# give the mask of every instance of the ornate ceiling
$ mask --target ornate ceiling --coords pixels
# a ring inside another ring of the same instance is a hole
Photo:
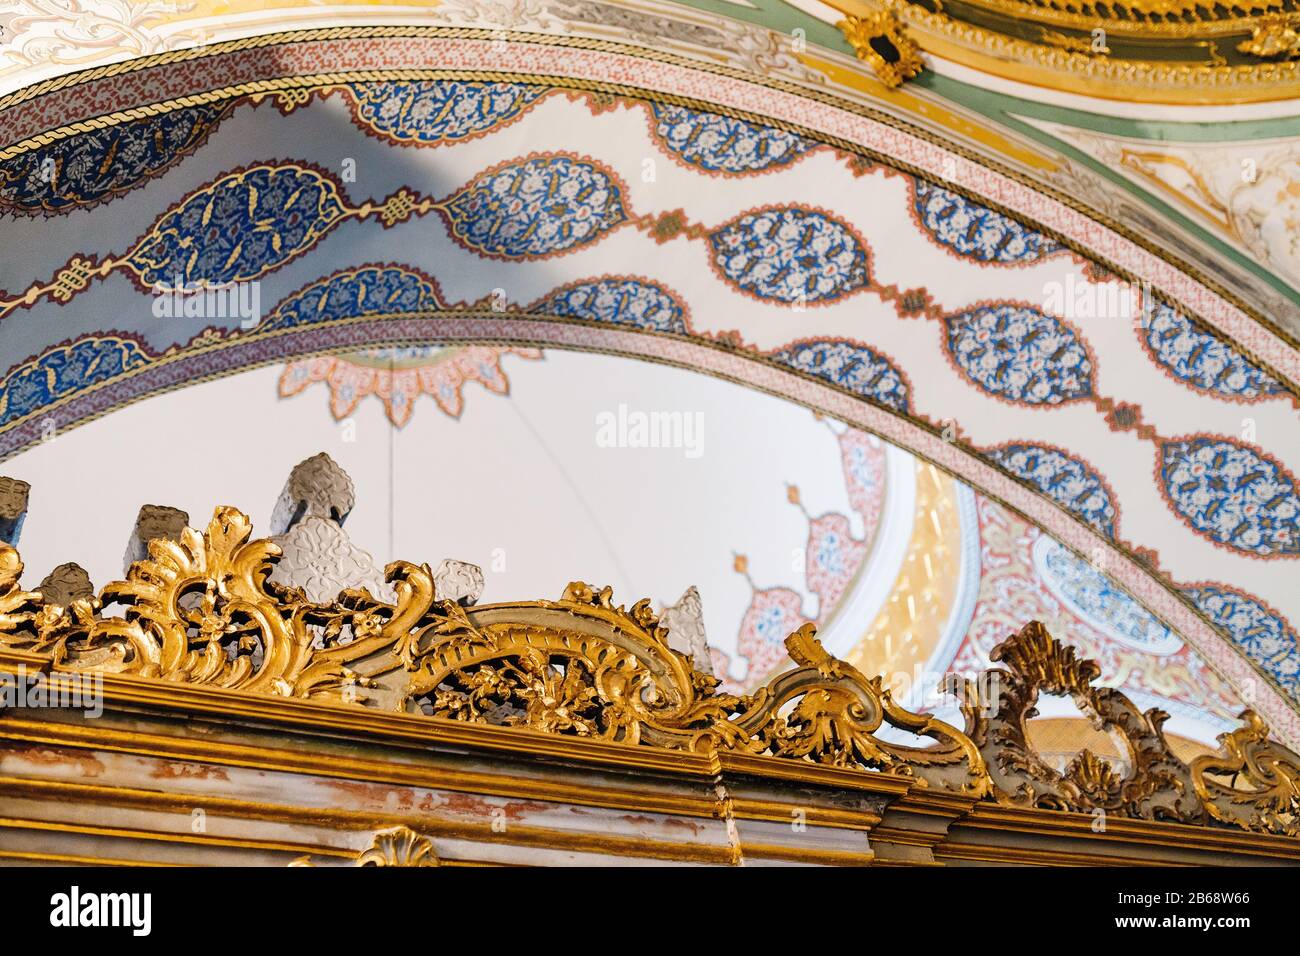
[[[1053,91],[1027,96],[1022,80],[929,55],[921,75],[893,91],[860,64],[832,25],[842,14],[821,5],[732,4],[706,15],[683,5],[564,3],[300,10],[275,20],[266,4],[148,13],[78,59],[48,39],[58,31],[35,12],[5,24],[19,38],[0,108],[0,355],[0,448],[6,473],[42,483],[23,461],[77,471],[77,427],[86,420],[121,444],[113,468],[144,468],[188,439],[215,475],[238,480],[229,449],[251,417],[314,414],[330,429],[370,408],[389,435],[481,406],[511,409],[510,384],[549,377],[557,349],[609,353],[682,368],[784,398],[831,418],[761,435],[773,447],[818,435],[817,474],[841,483],[819,503],[804,480],[782,477],[777,502],[796,548],[823,554],[829,535],[842,547],[834,576],[762,555],[777,539],[716,540],[732,609],[708,625],[727,675],[746,681],[770,629],[813,618],[868,672],[975,660],[1026,616],[1073,615],[1090,654],[1149,655],[1132,686],[1210,725],[1245,700],[1286,740],[1298,740],[1295,571],[1300,552],[1295,260],[1294,113],[1257,95],[1244,120],[1206,129],[1220,107],[1111,103]],[[196,383],[266,365],[230,402],[196,405],[168,442],[126,438],[130,402],[180,402]],[[917,648],[882,648],[916,583],[906,570],[955,551],[955,574]],[[919,458],[906,499],[868,432]],[[889,522],[913,529],[877,555],[875,532]],[[589,416],[552,424],[577,431],[594,454]],[[227,285],[223,296],[175,294],[175,286]],[[1230,183],[1242,160],[1255,160],[1249,190]],[[892,507],[869,499],[868,486],[896,491]],[[691,412],[666,392],[650,406]],[[617,412],[618,371],[604,408]],[[290,458],[267,465],[280,481]]]

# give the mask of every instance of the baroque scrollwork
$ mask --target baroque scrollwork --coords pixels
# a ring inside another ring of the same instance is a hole
[[[964,681],[958,689],[968,733],[987,761],[996,800],[1008,804],[1077,812],[1103,811],[1117,816],[1204,824],[1207,812],[1195,796],[1190,769],[1172,753],[1161,728],[1169,715],[1155,708],[1142,712],[1117,689],[1093,686],[1100,670],[1094,661],[1077,659],[1074,649],[1058,643],[1040,622],[1031,622],[991,651],[990,658],[1005,665],[978,682]],[[1048,765],[1034,750],[1025,724],[1037,714],[1036,705],[1042,693],[1070,697],[1095,726],[1108,732],[1122,751],[1119,767],[1085,748],[1062,771]]]
[[[1244,727],[1220,738],[1222,753],[1186,764],[1173,754],[1161,730],[1167,714],[1140,710],[1118,690],[1094,686],[1100,669],[1055,640],[1039,622],[1031,622],[991,652],[1001,666],[975,681],[954,682],[966,720],[965,730],[898,706],[880,677],[870,678],[827,652],[809,623],[784,642],[795,666],[748,695],[721,693],[719,681],[670,644],[668,628],[646,599],[627,607],[615,603],[611,590],[574,581],[557,600],[471,605],[427,566],[397,560],[384,570],[396,600],[378,600],[367,587],[343,589],[333,601],[313,601],[299,588],[272,580],[281,549],[270,539],[251,540],[250,520],[234,508],[220,507],[203,533],[186,527],[177,540],[153,539],[122,580],[63,606],[19,586],[23,566],[16,549],[0,543],[0,649],[45,655],[64,670],[100,672],[312,700],[457,722],[522,728],[531,732],[700,753],[735,753],[900,775],[922,786],[1039,810],[1097,812],[1154,821],[1227,826],[1287,836],[1300,836],[1300,756],[1268,739],[1268,729],[1254,712],[1243,712]],[[1119,760],[1084,749],[1063,767],[1052,766],[1034,750],[1028,729],[1041,693],[1069,697],[1120,747]],[[393,831],[369,849],[374,860],[436,860],[426,837]]]
[[[148,543],[148,557],[131,565],[125,580],[108,584],[97,597],[77,599],[67,608],[47,602],[39,592],[23,592],[17,583],[23,567],[15,549],[0,546],[0,646],[45,654],[67,667],[296,697],[336,696],[346,684],[361,683],[346,664],[379,643],[395,643],[397,630],[409,623],[402,610],[402,598],[413,598],[419,588],[400,583],[398,607],[380,604],[366,590],[345,591],[331,604],[313,604],[298,589],[277,587],[266,579],[280,550],[267,540],[250,541],[251,525],[247,517],[233,508],[221,507],[203,533],[185,527],[178,541],[155,539]],[[122,616],[103,616],[104,608],[123,606]],[[404,566],[389,569],[397,576]]]
[[[1219,736],[1220,754],[1199,757],[1192,762],[1191,771],[1197,794],[1214,820],[1248,830],[1282,833],[1289,836],[1300,836],[1300,756],[1278,743],[1268,739],[1268,728],[1254,711],[1248,709],[1239,714],[1244,726]]]

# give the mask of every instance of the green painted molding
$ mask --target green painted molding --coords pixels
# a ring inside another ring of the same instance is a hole
[[[1300,103],[1294,116],[1237,121],[1193,122],[1123,118],[1037,102],[989,90],[926,71],[909,83],[1065,156],[1101,176],[1204,243],[1227,260],[1260,279],[1290,301],[1300,306],[1300,292],[1160,198],[1069,144],[1021,120],[1020,116],[1148,142],[1219,143],[1272,139],[1300,138]],[[798,28],[804,31],[808,45],[850,56],[855,53],[838,29],[783,0],[746,0],[751,6],[719,0],[671,0],[680,5],[790,35]]]

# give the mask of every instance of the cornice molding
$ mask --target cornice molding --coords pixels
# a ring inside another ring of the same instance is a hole
[[[1245,710],[1242,729],[1221,736],[1222,753],[1185,764],[1171,752],[1160,728],[1167,715],[1155,709],[1142,713],[1118,690],[1093,686],[1100,672],[1033,621],[992,651],[1003,667],[951,685],[967,718],[964,730],[897,706],[884,683],[827,654],[807,624],[785,640],[796,667],[743,697],[719,692],[717,682],[672,647],[648,600],[616,606],[610,589],[571,583],[560,599],[467,607],[438,597],[430,567],[396,560],[384,572],[397,593],[395,604],[377,600],[364,588],[343,591],[333,602],[310,602],[301,590],[269,580],[280,549],[267,539],[250,540],[251,526],[244,514],[223,506],[203,533],[186,527],[177,541],[156,538],[123,579],[65,608],[17,585],[23,567],[14,548],[0,544],[0,734],[13,740],[157,752],[168,744],[158,736],[26,717],[35,684],[49,706],[57,689],[104,696],[111,706],[161,708],[222,721],[280,722],[374,740],[437,741],[535,758],[592,761],[623,769],[708,777],[735,775],[834,789],[892,792],[914,811],[949,813],[985,801],[1007,808],[1300,837],[1300,756],[1272,741],[1258,715]],[[1085,750],[1063,771],[1047,765],[1028,742],[1025,723],[1043,693],[1069,697],[1127,746],[1123,765],[1115,766]],[[281,754],[212,739],[186,741],[184,756],[353,777],[397,773],[398,765]],[[931,744],[903,746],[881,730],[887,724]],[[780,816],[761,803],[747,807],[755,820]],[[479,773],[466,787],[490,791],[489,774]],[[584,787],[578,803],[599,797]],[[872,824],[859,813],[849,825]]]
[[[1172,18],[1122,19],[1085,4],[1083,13],[1017,0],[971,0],[949,3],[932,0],[829,0],[831,6],[852,18],[871,19],[888,9],[901,24],[906,38],[925,52],[996,76],[1057,90],[1133,102],[1207,106],[1292,99],[1300,87],[1300,63],[1285,36],[1288,21],[1258,17],[1198,18],[1193,22]],[[1162,10],[1176,3],[1136,4]],[[1277,8],[1294,7],[1290,0],[1278,0]]]

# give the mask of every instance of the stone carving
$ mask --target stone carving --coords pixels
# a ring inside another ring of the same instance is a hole
[[[298,464],[291,472],[275,506],[271,521],[274,542],[282,553],[270,578],[275,584],[301,588],[311,601],[326,603],[342,590],[364,588],[384,601],[396,601],[396,595],[370,553],[356,546],[342,526],[355,504],[355,486],[348,474],[324,451]],[[482,593],[484,582],[482,570],[473,564],[444,559],[433,576],[439,600],[452,600],[466,606],[474,604]]]
[[[384,600],[394,600],[395,596],[371,555],[354,544],[342,526],[355,504],[355,487],[349,476],[328,454],[322,452],[301,462],[292,469],[273,510],[271,521],[272,540],[280,549],[281,557],[270,577],[275,584],[301,588],[310,600],[325,602],[347,588],[366,588]]]
[[[355,488],[349,476],[328,454],[322,452],[301,462],[293,468],[277,501],[271,517],[271,535],[284,535],[297,523],[307,517],[313,516],[331,519],[341,526],[355,504]]]
[[[87,572],[79,564],[68,562],[55,567],[41,583],[38,590],[47,602],[66,607],[79,600],[93,600],[95,596],[94,588]]]
[[[186,512],[172,507],[146,504],[142,506],[139,512],[123,558],[123,569],[125,574],[132,564],[148,558],[148,543],[155,539],[171,541],[179,541],[182,531],[189,525],[189,517]]]
[[[13,546],[18,542],[27,508],[30,486],[26,481],[0,476],[0,541]]]
[[[668,643],[673,649],[690,657],[695,669],[715,677],[702,617],[702,600],[697,588],[691,585],[676,603],[666,608],[661,615],[660,622],[668,631]]]
[[[440,600],[451,600],[463,606],[471,606],[476,603],[484,588],[484,576],[481,567],[469,563],[445,558],[438,566],[433,575],[436,596]]]
[[[383,600],[394,600],[393,590],[384,581],[382,572],[368,552],[356,546],[342,527],[331,519],[313,515],[296,522],[288,534],[275,536],[271,539],[280,549],[281,557],[271,575],[271,582],[281,585],[301,588],[310,600],[320,602],[328,601],[341,591],[350,588],[365,588]]]

